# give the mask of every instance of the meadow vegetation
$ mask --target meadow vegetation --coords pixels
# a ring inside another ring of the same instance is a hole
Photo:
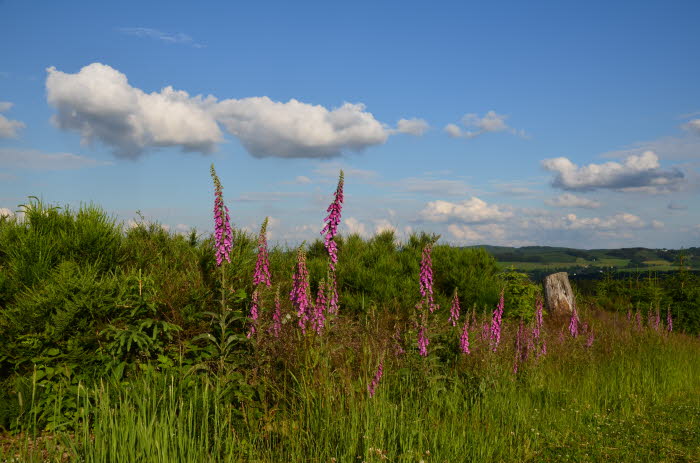
[[[438,236],[420,232],[400,243],[390,230],[370,238],[337,234],[342,202],[342,177],[328,212],[322,238],[295,248],[266,245],[264,225],[258,237],[231,226],[214,169],[216,233],[177,235],[143,219],[126,228],[94,204],[73,209],[48,205],[33,197],[22,208],[24,217],[0,217],[0,431],[0,461],[148,462],[153,461],[369,462],[554,461],[697,461],[700,457],[700,340],[700,284],[696,275],[683,271],[667,279],[602,279],[592,294],[580,294],[577,314],[557,315],[542,313],[540,287],[518,271],[501,271],[495,258],[482,248],[459,248],[440,243]]]

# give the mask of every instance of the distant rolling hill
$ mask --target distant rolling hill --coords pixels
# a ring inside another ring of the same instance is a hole
[[[565,270],[569,272],[584,275],[599,274],[606,270],[619,271],[657,271],[662,272],[680,270],[681,263],[686,270],[696,271],[700,270],[700,248],[694,247],[680,250],[639,248],[601,249],[584,250],[571,248],[542,246],[510,247],[481,245],[469,247],[483,248],[493,255],[503,268],[512,267],[536,276],[556,270]]]

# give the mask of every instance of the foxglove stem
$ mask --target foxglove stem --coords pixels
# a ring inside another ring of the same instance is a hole
[[[290,299],[297,313],[299,319],[298,323],[304,335],[306,332],[306,325],[310,317],[310,294],[309,277],[306,265],[306,257],[302,244],[297,253],[297,262],[295,268],[295,272],[293,276],[293,287],[290,295]]]
[[[266,232],[269,218],[266,217],[261,227],[258,239],[258,252],[253,281],[253,285],[266,284],[269,288],[271,285],[271,279],[269,267],[269,260],[267,247]]]
[[[374,376],[367,388],[369,393],[370,397],[374,396],[379,383],[383,375],[383,360],[381,360],[376,371]]]
[[[334,199],[327,209],[328,215],[324,220],[325,224],[320,234],[325,234],[324,241],[324,245],[328,252],[330,260],[329,265],[330,269],[334,272],[337,261],[337,245],[334,240],[341,218],[342,205],[344,198],[343,190],[344,184],[344,174],[341,169],[337,188],[334,195]]]
[[[535,341],[539,340],[541,334],[541,330],[543,325],[543,304],[541,299],[538,299],[537,304],[535,315],[535,326],[533,330],[533,337]]]
[[[666,319],[667,325],[667,332],[670,333],[673,331],[673,320],[670,308],[670,305],[667,310],[667,321]]]
[[[467,316],[463,326],[462,332],[460,338],[460,349],[462,353],[466,354],[470,354],[469,334],[468,329],[469,331],[469,317]]]
[[[496,309],[494,310],[490,327],[490,335],[491,345],[493,352],[496,352],[498,346],[500,342],[501,337],[501,333],[502,319],[504,308],[504,293],[505,292],[501,291],[499,302]]]
[[[457,325],[457,322],[460,316],[460,305],[459,301],[457,288],[455,288],[452,303],[450,310],[450,316],[448,320],[451,323],[453,327]]]
[[[435,305],[433,297],[433,276],[431,254],[431,245],[427,245],[423,250],[420,268],[420,293],[431,313],[438,307]]]
[[[256,331],[256,326],[259,314],[258,312],[259,298],[258,290],[257,288],[253,291],[252,298],[252,302],[250,312],[251,325],[247,337],[249,338],[255,334],[257,330]]]
[[[281,331],[282,326],[281,325],[282,316],[281,312],[280,295],[279,284],[275,295],[275,308],[272,320],[273,322],[270,329],[275,338],[279,338]]]
[[[317,297],[315,302],[315,306],[312,319],[312,326],[316,332],[316,333],[320,335],[325,325],[325,316],[324,312],[326,308],[327,301],[326,300],[326,284],[324,280],[321,280],[318,288]]]
[[[578,335],[578,323],[579,323],[577,311],[575,305],[574,307],[571,316],[570,320],[569,329],[570,335],[575,339]]]
[[[230,263],[230,254],[233,240],[228,207],[224,205],[222,190],[223,188],[217,175],[213,164],[212,163],[210,171],[215,187],[214,217],[215,225],[215,241],[216,261],[217,267],[221,267],[221,308],[222,314],[226,309],[226,277],[224,267],[221,266],[224,260]]]

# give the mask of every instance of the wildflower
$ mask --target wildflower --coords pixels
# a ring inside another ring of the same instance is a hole
[[[485,321],[482,326],[481,338],[482,342],[484,342],[488,339],[489,335],[489,326],[488,322]]]
[[[259,296],[257,288],[253,291],[252,298],[252,302],[250,312],[250,318],[252,321],[251,325],[247,334],[248,339],[249,338],[256,333],[256,325],[258,318],[259,312],[258,314]]]
[[[450,310],[450,316],[448,321],[451,322],[453,327],[456,326],[458,320],[460,316],[460,304],[459,302],[457,288],[455,288],[454,293],[452,304]]]
[[[373,397],[376,391],[376,389],[383,375],[383,359],[379,364],[376,372],[372,380],[367,388],[371,398]]]
[[[499,301],[496,309],[494,310],[490,327],[490,337],[492,346],[492,350],[495,352],[500,342],[501,334],[502,318],[504,307],[504,294],[502,290]]]
[[[547,354],[547,348],[546,341],[544,338],[541,345],[541,349],[538,352],[536,357],[538,358]]]
[[[594,340],[594,333],[595,332],[591,331],[588,336],[585,346],[587,348],[591,348],[593,344]]]
[[[215,238],[216,258],[217,266],[221,265],[224,259],[230,263],[230,254],[232,247],[232,232],[230,224],[229,210],[225,205],[223,200],[222,189],[223,188],[212,164],[211,167],[211,175],[213,179],[215,187],[214,217],[215,221]]]
[[[641,315],[639,311],[640,310],[637,310],[635,315],[635,319],[637,327],[637,329],[641,331],[642,327],[642,324]]]
[[[460,348],[461,352],[466,354],[470,354],[469,334],[468,329],[469,331],[469,322],[468,317],[464,317],[468,319],[465,320],[460,338]]]
[[[314,310],[312,321],[312,326],[317,334],[321,334],[325,324],[325,317],[324,313],[327,303],[325,294],[326,288],[325,280],[322,280],[319,285]]]
[[[428,307],[431,313],[438,307],[435,305],[433,297],[433,276],[431,254],[431,246],[427,245],[423,250],[420,268],[420,292]]]
[[[330,259],[330,269],[334,272],[337,261],[337,246],[334,240],[341,217],[342,205],[344,198],[343,192],[344,180],[344,174],[341,169],[334,200],[327,209],[328,215],[324,220],[325,224],[320,234],[325,234],[324,241],[324,245],[328,252]]]
[[[426,333],[426,329],[424,325],[420,325],[418,333],[418,342],[419,354],[424,357],[427,357],[428,353],[427,348],[429,344],[429,340]]]
[[[262,224],[258,238],[258,252],[253,281],[253,285],[265,284],[269,287],[271,286],[271,282],[266,235],[266,230],[269,218],[266,217]]]
[[[329,276],[330,282],[330,296],[329,307],[328,311],[332,314],[337,314],[339,306],[339,297],[337,287],[337,280],[335,276],[335,273],[331,271]]]
[[[542,301],[538,299],[537,304],[535,315],[535,326],[533,330],[533,336],[534,340],[539,340],[541,334],[541,330],[543,325],[543,305]]]
[[[290,296],[293,306],[297,311],[298,323],[304,334],[306,333],[306,325],[310,317],[310,296],[309,277],[306,265],[306,257],[302,247],[300,247],[297,253],[297,262],[295,268],[295,272],[293,276],[293,287]]]
[[[667,332],[669,332],[669,333],[673,331],[673,321],[671,311],[669,305],[667,312]]]
[[[574,307],[571,315],[569,327],[569,331],[572,337],[575,338],[578,336],[578,323],[579,323],[577,311],[575,305]]]
[[[282,326],[281,325],[282,318],[280,300],[280,294],[279,287],[278,285],[275,297],[275,309],[273,313],[273,319],[272,317],[273,322],[270,328],[270,330],[275,337],[279,338]]]

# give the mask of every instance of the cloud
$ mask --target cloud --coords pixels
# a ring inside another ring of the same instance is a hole
[[[357,219],[353,217],[349,217],[342,221],[342,227],[348,230],[348,234],[358,234],[363,237],[368,237],[366,226]]]
[[[580,217],[572,213],[562,217],[550,216],[530,217],[522,220],[519,225],[522,228],[539,228],[551,230],[599,230],[642,229],[650,226],[638,216],[630,213],[619,213],[612,216],[602,218],[596,217]]]
[[[210,153],[224,140],[220,125],[237,138],[251,155],[258,157],[306,158],[334,158],[350,151],[360,152],[370,147],[383,144],[393,132],[367,112],[363,104],[345,103],[338,108],[330,109],[292,99],[287,102],[278,102],[264,96],[220,101],[213,96],[191,96],[186,92],[168,86],[157,92],[147,93],[130,85],[124,74],[106,65],[94,63],[84,67],[76,74],[68,74],[49,67],[46,82],[48,102],[58,110],[53,120],[60,129],[78,132],[86,144],[98,140],[113,148],[116,156],[135,159],[147,150],[164,147],[177,147],[183,150]],[[417,131],[417,119],[403,124],[406,130]]]
[[[331,158],[340,156],[344,151],[360,152],[369,147],[385,143],[390,134],[379,121],[360,104],[345,103],[341,107],[329,110],[322,106],[308,104],[292,99],[285,103],[272,101],[269,97],[252,97],[238,100],[232,99],[222,101],[215,106],[214,114],[217,120],[232,134],[238,138],[249,153],[256,157],[311,158]]]
[[[299,184],[308,184],[312,183],[311,179],[309,177],[305,176],[297,176],[295,179],[294,183]]]
[[[652,151],[661,159],[677,160],[696,159],[700,159],[700,137],[696,136],[700,133],[699,127],[700,119],[696,119],[681,126],[688,132],[682,136],[667,136],[659,138],[655,140],[637,142],[625,148],[608,152],[602,154],[603,157],[612,158],[623,158],[633,155],[641,155],[647,151]]]
[[[440,200],[429,202],[423,210],[419,213],[419,217],[423,220],[431,222],[475,224],[480,223],[488,223],[502,221],[513,216],[512,212],[503,210],[499,206],[491,205],[476,197],[456,203]]]
[[[447,125],[444,129],[452,138],[459,138],[472,139],[477,137],[486,133],[507,132],[525,138],[529,135],[523,130],[513,129],[507,125],[506,120],[509,116],[497,114],[495,111],[491,110],[481,117],[474,113],[470,113],[463,116],[461,123],[464,129],[453,123]]]
[[[76,169],[106,165],[111,163],[101,161],[69,153],[45,153],[37,150],[33,150],[9,148],[0,148],[0,167],[7,168],[16,168],[46,170],[65,170]]]
[[[410,119],[400,119],[397,124],[397,128],[392,132],[399,133],[408,134],[416,136],[422,136],[429,128],[429,124],[425,120],[416,118]]]
[[[117,157],[136,158],[147,149],[161,147],[179,147],[184,151],[212,152],[217,144],[223,139],[220,129],[208,110],[213,103],[212,98],[190,97],[186,92],[167,87],[158,92],[147,94],[129,84],[125,75],[106,65],[94,63],[82,68],[77,74],[66,74],[51,67],[47,69],[48,75],[46,82],[49,103],[58,110],[52,121],[61,129],[77,131],[81,134],[83,142],[90,143],[97,139],[114,148]]]
[[[688,208],[688,206],[683,204],[678,203],[673,201],[671,201],[667,206],[668,209],[673,210],[687,210]]]
[[[4,116],[0,113],[0,139],[7,138],[14,138],[18,136],[18,131],[25,127],[24,123],[20,121],[9,119]],[[6,112],[12,108],[13,104],[9,102],[0,102],[0,112]]]
[[[412,193],[430,194],[438,196],[466,196],[469,191],[469,187],[463,182],[458,180],[436,179],[427,179],[412,177],[408,177],[390,185],[397,189]]]
[[[11,210],[7,208],[0,208],[0,217],[12,217],[14,216],[14,212]]]
[[[700,119],[693,119],[684,124],[683,123],[682,129],[683,128],[689,132],[694,133],[692,134],[700,135]]]
[[[563,157],[543,160],[542,165],[546,170],[556,173],[551,184],[556,188],[573,191],[592,191],[600,189],[609,189],[619,191],[639,191],[655,193],[677,190],[684,181],[684,175],[678,168],[666,171],[661,169],[656,154],[648,151],[640,155],[630,155],[622,163],[614,162],[609,162],[602,164],[590,164],[586,166],[579,167],[567,158]]]
[[[192,46],[196,48],[203,48],[203,45],[195,42],[189,35],[182,33],[169,33],[150,28],[138,27],[123,27],[116,30],[124,34],[140,37],[145,37],[172,44],[183,44]]]
[[[574,195],[570,193],[566,193],[551,199],[545,200],[545,204],[556,207],[568,207],[592,209],[601,207],[601,203],[598,201],[592,200]]]

